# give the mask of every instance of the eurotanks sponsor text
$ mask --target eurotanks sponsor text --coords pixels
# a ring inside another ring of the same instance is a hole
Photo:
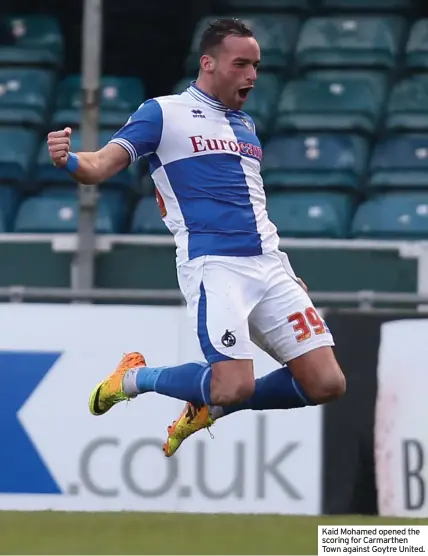
[[[329,526],[318,526],[318,554],[326,554],[335,553],[339,554],[368,553],[384,554],[397,553],[428,553],[428,526]]]

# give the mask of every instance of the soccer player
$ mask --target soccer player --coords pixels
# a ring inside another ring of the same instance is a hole
[[[240,410],[288,409],[327,403],[345,392],[345,378],[334,356],[332,335],[310,300],[305,288],[293,271],[286,254],[279,251],[279,239],[276,228],[269,220],[260,168],[262,151],[252,118],[241,110],[256,81],[260,55],[259,46],[250,29],[237,19],[220,19],[208,26],[201,39],[199,76],[182,94],[161,97],[144,102],[106,146],[95,152],[70,152],[70,128],[48,134],[48,146],[53,163],[71,174],[78,183],[99,184],[143,156],[148,157],[162,219],[175,238],[179,287],[187,303],[188,312],[206,360],[169,367],[151,368],[139,352],[125,355],[114,372],[97,385],[89,399],[91,414],[102,415],[117,403],[147,392],[154,392],[186,401],[183,412],[168,430],[168,437],[164,447],[165,454],[170,457],[188,436],[213,424],[216,419]],[[252,342],[278,361],[279,368],[255,381],[252,356]]]

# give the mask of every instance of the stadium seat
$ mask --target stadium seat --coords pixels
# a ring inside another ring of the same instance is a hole
[[[281,193],[277,192],[267,195],[267,208],[271,219],[277,227],[279,235],[283,237],[340,238],[346,237],[348,233],[352,209],[352,202],[347,195],[332,193],[318,193],[310,195],[303,193]]]
[[[79,211],[77,197],[71,197],[62,196],[54,197],[45,197],[31,197],[23,201],[18,210],[14,227],[14,232],[21,233],[73,233],[77,232]],[[95,231],[98,233],[116,233],[115,222],[105,203],[99,202],[95,223]]]
[[[44,142],[40,148],[37,166],[36,183],[40,186],[51,184],[71,184],[76,183],[66,171],[59,169],[52,165],[46,142]],[[132,188],[136,187],[137,177],[137,165],[133,164],[130,168],[126,169],[104,182],[103,186],[120,187],[125,187]],[[71,137],[73,150],[76,152],[83,150],[81,134],[79,131],[74,131]],[[106,145],[111,138],[112,133],[105,130],[99,132],[99,143],[100,147]]]
[[[428,131],[428,115],[427,111],[428,101],[428,76],[424,75],[415,75],[396,84],[389,99],[385,124],[385,128],[389,131],[401,132],[406,131]]]
[[[406,55],[405,64],[408,69],[424,69],[428,67],[428,19],[421,19],[416,21],[410,30],[409,36],[406,47]]]
[[[424,189],[428,187],[428,135],[399,135],[392,136],[380,141],[376,144],[370,164],[370,171],[369,188],[373,191],[377,189],[400,188],[420,188]]]
[[[323,9],[345,12],[347,11],[356,12],[360,11],[363,12],[375,11],[374,12],[401,12],[410,10],[414,5],[413,0],[321,0]]]
[[[24,186],[29,184],[27,182],[30,178],[38,147],[38,137],[35,131],[31,130],[27,130],[19,127],[6,127],[0,127],[0,182],[18,182]]]
[[[255,123],[257,135],[264,140],[271,132],[273,121],[272,121],[276,111],[276,107],[280,90],[281,80],[277,75],[269,73],[260,73],[257,80],[256,86],[253,91],[249,94],[248,99],[244,107],[244,111],[250,115]]]
[[[269,11],[282,12],[288,12],[293,11],[306,12],[311,9],[312,0],[264,0],[263,2],[260,0],[220,0],[217,2],[219,11],[225,11],[230,10],[242,12],[250,11],[251,12]]]
[[[171,92],[171,94],[180,94],[186,90],[191,82],[196,80],[196,76],[192,77],[184,77],[177,82],[174,86]]]
[[[126,223],[129,216],[130,206],[130,198],[126,191],[122,189],[111,189],[100,186],[98,189],[98,202],[104,204],[108,210],[114,223],[114,228],[121,232],[125,231]],[[44,187],[37,192],[37,197],[60,198],[78,200],[78,188],[76,184],[73,185],[51,185]]]
[[[373,87],[370,81],[366,79],[348,79],[339,77],[331,80],[313,78],[293,81],[288,83],[280,96],[277,114],[275,120],[275,132],[307,131],[346,131],[352,133],[373,133],[376,128],[383,98],[382,91]]]
[[[389,193],[376,196],[361,204],[357,210],[352,225],[352,236],[356,238],[370,238],[395,240],[400,239],[407,240],[428,239],[428,193],[423,192],[419,193]]]
[[[394,68],[406,27],[405,20],[397,16],[383,16],[379,17],[359,15],[320,17],[310,18],[304,25],[297,44],[296,53],[296,63],[301,70],[307,70],[312,68],[329,67],[357,68],[359,67],[389,69]]]
[[[21,196],[19,188],[4,184],[0,185],[0,233],[4,233],[10,231]]]
[[[285,72],[287,71],[297,37],[299,28],[299,21],[297,17],[279,14],[263,14],[257,15],[251,14],[245,15],[235,15],[241,18],[252,30],[260,45],[263,55],[263,60],[261,66],[261,71],[268,71]],[[216,17],[206,17],[201,20],[194,32],[188,57],[186,61],[186,69],[189,74],[193,74],[199,68],[199,58],[198,49],[201,36],[208,23],[212,21]]]
[[[316,68],[304,73],[304,79],[314,79],[318,81],[326,80],[332,82],[339,80],[344,80],[348,82],[354,82],[352,81],[369,83],[376,95],[385,96],[389,82],[388,76],[382,70],[359,68],[344,69],[342,68]]]
[[[136,206],[131,225],[131,232],[135,234],[171,234],[163,222],[157,201],[156,196],[152,196],[141,199]]]
[[[145,100],[145,92],[144,87],[140,79],[132,77],[103,76],[101,80],[100,93],[100,104],[99,123],[102,128],[119,128],[124,125],[129,117]],[[80,126],[82,117],[81,111],[83,103],[82,94],[82,82],[80,74],[67,77],[61,82],[58,91],[57,102],[52,120],[53,127],[63,127],[67,126],[76,127]]]
[[[0,125],[44,126],[52,98],[55,79],[53,72],[38,69],[30,68],[23,69],[19,68],[4,68],[0,67]]]
[[[359,187],[360,178],[365,168],[367,156],[367,146],[365,141],[359,137],[347,135],[334,135],[324,134],[316,135],[301,134],[293,136],[279,136],[272,139],[265,145],[262,167],[262,174],[266,188],[309,188],[321,190],[329,189],[350,191]]]
[[[155,187],[150,171],[149,165],[146,159],[141,159],[145,162],[143,163],[142,168],[139,192],[143,197],[149,197],[153,196],[155,191]]]
[[[63,58],[64,42],[61,30],[58,23],[54,18],[44,15],[30,15],[26,16],[7,17],[5,20],[10,29],[14,40],[13,44],[4,46],[0,46],[0,65],[49,67],[58,69],[62,64]]]

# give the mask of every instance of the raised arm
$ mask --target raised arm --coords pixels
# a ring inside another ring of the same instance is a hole
[[[94,152],[82,152],[72,153],[71,148],[71,138],[72,130],[67,128],[49,133],[47,141],[51,159],[55,166],[69,172],[77,182],[85,184],[98,184],[117,174],[140,157],[155,152],[158,146],[162,132],[162,111],[156,100],[149,100],[142,105],[129,119],[126,125],[121,128],[113,137],[110,142],[99,150]]]

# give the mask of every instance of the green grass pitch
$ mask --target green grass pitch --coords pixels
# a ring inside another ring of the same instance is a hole
[[[311,517],[267,515],[228,515],[121,513],[0,512],[0,554],[54,554],[58,555],[121,554],[217,554],[317,554],[317,525],[326,524],[366,524],[407,524],[428,525],[428,518],[410,520],[352,516],[333,516]]]

